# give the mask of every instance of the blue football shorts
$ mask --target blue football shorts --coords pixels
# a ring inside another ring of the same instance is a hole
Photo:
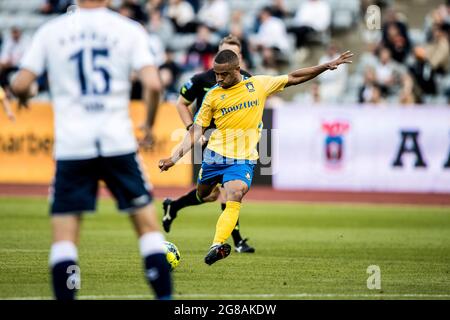
[[[229,181],[236,180],[240,180],[247,184],[248,188],[250,188],[253,177],[256,161],[227,158],[207,148],[204,150],[202,165],[198,177],[197,184],[214,185],[219,183],[222,185]]]

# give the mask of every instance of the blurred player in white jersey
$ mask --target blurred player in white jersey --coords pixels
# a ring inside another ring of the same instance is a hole
[[[95,210],[99,179],[103,180],[115,198],[119,209],[128,213],[138,235],[140,252],[143,259],[146,277],[153,288],[158,299],[170,299],[172,292],[171,276],[164,251],[164,238],[160,232],[150,189],[144,177],[137,154],[137,145],[129,115],[130,74],[134,69],[138,73],[144,89],[150,91],[158,100],[161,87],[158,73],[149,50],[148,36],[140,25],[106,8],[107,0],[79,0],[77,10],[54,19],[39,28],[35,35],[31,46],[22,61],[20,70],[13,82],[12,90],[22,103],[30,97],[30,87],[37,77],[47,69],[54,112],[56,170],[52,188],[50,208],[53,239],[49,260],[55,299],[74,300],[79,281],[77,248],[82,212]],[[155,115],[150,109],[146,127],[150,130]]]

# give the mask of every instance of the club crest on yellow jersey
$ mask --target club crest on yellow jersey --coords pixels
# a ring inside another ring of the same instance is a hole
[[[249,82],[245,84],[246,88],[247,88],[248,92],[254,92],[255,90],[254,86],[252,82]]]

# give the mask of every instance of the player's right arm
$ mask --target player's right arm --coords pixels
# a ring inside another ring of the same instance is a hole
[[[178,147],[170,158],[162,159],[159,163],[159,167],[161,171],[167,171],[171,167],[177,163],[181,158],[191,150],[195,143],[199,141],[204,132],[207,127],[202,127],[195,123],[189,129],[184,138],[180,146]]]
[[[191,150],[195,143],[199,141],[203,134],[206,129],[210,124],[213,116],[211,95],[207,94],[204,99],[201,107],[196,116],[194,120],[194,124],[190,127],[184,138],[182,143],[175,151],[170,158],[162,159],[158,164],[161,171],[167,171],[171,167],[178,161],[186,154]]]
[[[45,27],[41,27],[34,35],[31,45],[26,52],[20,64],[20,69],[13,79],[11,87],[13,93],[19,100],[19,107],[27,107],[28,99],[35,95],[38,91],[35,85],[33,89],[33,84],[39,75],[43,74],[46,67],[47,62],[46,41],[49,37],[45,33]]]

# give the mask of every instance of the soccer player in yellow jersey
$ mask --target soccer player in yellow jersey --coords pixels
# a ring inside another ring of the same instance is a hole
[[[166,171],[185,155],[200,138],[213,118],[217,128],[212,134],[204,153],[204,157],[198,179],[197,190],[197,195],[200,200],[207,197],[215,187],[217,183],[223,184],[226,194],[226,208],[219,217],[213,242],[205,258],[205,262],[209,265],[228,256],[231,251],[230,245],[225,242],[231,234],[239,215],[242,199],[249,189],[252,181],[254,165],[258,158],[257,146],[262,128],[262,118],[266,98],[272,94],[282,91],[286,87],[299,84],[309,80],[328,70],[335,70],[340,64],[351,63],[352,52],[347,51],[334,60],[324,64],[296,70],[287,75],[275,76],[267,76],[263,75],[246,78],[240,75],[239,58],[232,50],[223,50],[216,55],[214,62],[214,70],[216,77],[217,85],[211,88],[206,95],[192,126],[181,144],[170,158],[160,160],[159,167],[162,171]]]

